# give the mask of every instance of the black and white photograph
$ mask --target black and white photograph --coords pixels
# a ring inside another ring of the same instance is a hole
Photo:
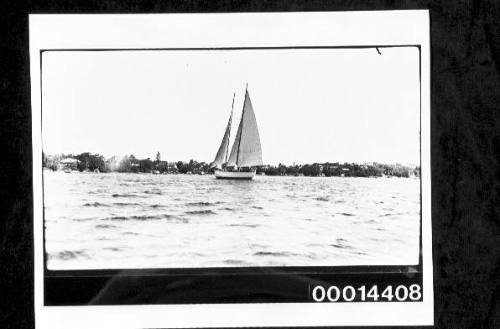
[[[380,265],[417,265],[419,260],[420,218],[420,108],[419,49],[415,47],[371,47],[338,49],[286,49],[115,51],[47,51],[42,54],[42,121],[45,236],[48,269],[165,268],[194,267]]]
[[[432,268],[430,253],[428,55],[425,11],[386,14],[303,14],[131,15],[78,17],[65,32],[49,33],[72,17],[64,15],[59,19],[35,14],[31,21],[44,33],[32,29],[32,69],[36,69],[37,87],[31,91],[40,100],[34,112],[34,146],[41,158],[34,162],[39,220],[35,220],[37,255],[42,308],[68,306],[90,312],[84,305],[160,305],[183,304],[188,315],[190,305],[217,304],[258,307],[275,303],[275,307],[295,303],[349,308],[362,301],[374,315],[362,320],[316,318],[312,324],[398,324],[425,324],[432,320]],[[197,320],[174,321],[170,318],[155,322],[151,319],[140,326],[199,326]],[[371,32],[368,22],[335,40],[335,32],[367,19],[380,24]],[[386,312],[392,304],[409,317],[377,318],[377,311]],[[241,296],[216,287],[241,285]],[[227,319],[209,326],[245,325]],[[289,320],[252,323],[290,326]],[[191,24],[198,24],[196,31],[175,34]],[[400,35],[383,33],[401,23]],[[96,27],[76,36],[82,24]],[[243,24],[231,32],[226,28],[241,20]],[[292,23],[303,19],[302,29]],[[216,39],[205,38],[212,33],[218,33]],[[277,273],[284,279],[276,286]],[[270,294],[261,291],[274,285]]]

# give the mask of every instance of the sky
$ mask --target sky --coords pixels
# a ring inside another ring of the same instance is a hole
[[[262,145],[263,162],[267,164],[301,164],[319,162],[367,162],[419,164],[420,93],[419,88],[419,53],[416,47],[391,48],[365,49],[194,50],[114,51],[51,51],[42,53],[42,141],[45,154],[93,152],[107,156],[132,154],[140,158],[154,158],[159,151],[163,161],[195,160],[209,162],[213,160],[222,139],[231,110],[232,97],[235,92],[233,128],[234,137],[242,110],[246,82],[256,117]]]

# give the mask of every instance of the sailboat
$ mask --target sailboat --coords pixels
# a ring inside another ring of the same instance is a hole
[[[263,165],[260,139],[255,115],[249,94],[247,85],[245,92],[245,97],[241,117],[236,135],[230,153],[229,149],[234,103],[234,94],[233,99],[231,113],[223,138],[215,158],[211,165],[214,170],[215,177],[219,179],[253,179],[256,172],[256,167]]]

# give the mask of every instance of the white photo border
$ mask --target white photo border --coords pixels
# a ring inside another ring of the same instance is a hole
[[[35,321],[37,328],[135,328],[172,327],[338,326],[421,325],[434,325],[433,302],[430,152],[430,66],[429,13],[425,10],[402,11],[274,13],[181,14],[41,15],[30,15],[30,52],[33,158],[34,240],[35,256]],[[287,47],[360,46],[365,45],[415,45],[420,47],[421,78],[421,226],[423,285],[423,298],[422,302],[299,303],[151,305],[121,306],[44,306],[43,187],[42,166],[41,111],[41,84],[40,67],[42,50],[57,49],[210,48],[235,47]]]

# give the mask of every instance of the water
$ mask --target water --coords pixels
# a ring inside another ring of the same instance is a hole
[[[418,263],[420,214],[419,180],[403,178],[283,177],[258,176],[252,181],[217,180],[213,176],[179,175],[69,173],[44,171],[44,187],[46,248],[49,269],[171,268],[190,267],[281,266],[391,265],[408,265]]]

